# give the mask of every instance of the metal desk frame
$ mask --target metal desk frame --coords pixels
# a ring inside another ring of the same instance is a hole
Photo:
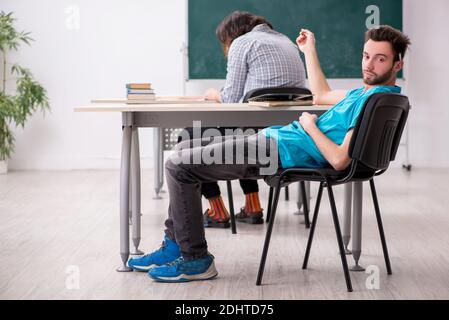
[[[298,118],[299,114],[305,111],[316,114],[320,114],[326,111],[330,106],[320,106],[277,108],[267,108],[252,106],[245,104],[225,104],[218,106],[214,104],[191,104],[179,105],[171,109],[167,104],[161,105],[152,105],[130,106],[125,104],[107,105],[91,104],[93,105],[75,108],[77,112],[122,112],[122,136],[120,182],[120,256],[123,264],[116,271],[123,272],[131,271],[127,264],[130,253],[129,228],[130,220],[132,224],[132,239],[134,248],[132,254],[143,254],[139,249],[141,237],[141,204],[140,157],[138,128],[149,127],[157,128],[154,140],[156,144],[162,143],[159,128],[166,127],[185,127],[192,126],[192,122],[201,120],[201,126],[250,126],[259,127],[275,125],[285,125]],[[358,269],[358,260],[361,250],[362,183],[354,183],[354,195],[353,256],[356,260],[355,269]],[[351,210],[350,200],[352,195],[352,188],[345,185],[345,208],[343,228],[343,232],[346,248],[350,238]],[[162,146],[159,146],[160,152],[155,160],[155,165],[162,168]],[[161,177],[154,177],[159,181],[163,182]]]

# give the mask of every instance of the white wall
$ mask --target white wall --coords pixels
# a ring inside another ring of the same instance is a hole
[[[182,94],[183,86],[181,45],[184,38],[185,11],[184,0],[159,1],[155,0],[129,0],[125,1],[97,0],[93,1],[85,0],[1,0],[1,10],[15,12],[17,29],[31,31],[35,41],[31,47],[23,46],[19,54],[13,57],[24,66],[31,68],[35,76],[48,91],[52,111],[43,118],[40,114],[34,116],[27,124],[25,130],[16,129],[16,151],[10,162],[11,169],[61,169],[84,168],[119,168],[121,135],[121,114],[88,114],[74,113],[73,108],[87,103],[94,98],[124,97],[126,82],[152,82],[157,93],[163,95]],[[144,129],[141,135],[141,146],[144,166],[151,166],[152,129]],[[74,20],[77,8],[79,8],[79,29],[73,30]]]
[[[410,151],[413,164],[424,166],[449,167],[449,144],[448,139],[449,135],[447,127],[449,122],[449,87],[448,83],[449,69],[449,43],[448,39],[449,21],[447,16],[449,12],[449,0],[432,0],[428,1],[412,0],[405,0],[404,14],[405,18],[405,30],[409,35],[413,44],[407,61],[408,65],[408,93],[412,106],[412,111],[410,115],[410,138],[411,146]]]
[[[186,0],[157,1],[153,0],[106,1],[68,0],[1,0],[1,10],[15,12],[18,29],[31,31],[36,41],[30,48],[24,46],[18,55],[12,57],[23,65],[31,68],[37,79],[47,88],[53,111],[44,118],[40,115],[33,116],[24,130],[16,129],[16,151],[10,162],[10,168],[18,169],[118,168],[120,151],[120,114],[81,114],[73,112],[73,107],[88,103],[92,98],[124,97],[124,83],[129,82],[152,82],[159,95],[200,94],[209,86],[220,87],[224,81],[189,81],[184,85],[182,44],[186,39]],[[410,117],[410,159],[413,166],[438,167],[449,167],[449,152],[447,147],[445,127],[449,119],[447,79],[449,64],[445,61],[449,55],[449,44],[447,40],[448,20],[444,15],[449,11],[449,0],[404,0],[404,30],[413,40],[413,47],[407,59],[406,92],[410,97],[413,107]],[[152,131],[144,128],[141,132],[141,147],[144,167],[152,166]],[[360,80],[329,80],[333,88],[350,88],[361,85]],[[74,7],[80,10],[80,28],[72,31]],[[402,149],[398,157],[400,162],[404,157]]]

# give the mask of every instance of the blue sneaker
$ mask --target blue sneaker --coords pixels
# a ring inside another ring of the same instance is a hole
[[[214,256],[208,253],[205,257],[191,260],[185,260],[182,256],[172,262],[162,266],[155,267],[149,270],[148,275],[151,278],[157,281],[164,282],[186,282],[190,281],[211,279],[217,276],[218,274],[214,264]]]
[[[181,256],[179,247],[176,242],[172,240],[165,236],[162,244],[160,248],[153,252],[137,258],[131,258],[128,262],[128,266],[137,271],[147,271],[156,266],[164,265],[171,262],[175,260]]]

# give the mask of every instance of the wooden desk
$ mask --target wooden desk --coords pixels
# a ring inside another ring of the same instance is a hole
[[[241,126],[260,127],[274,125],[284,125],[298,119],[300,114],[305,111],[312,113],[319,114],[324,113],[330,106],[272,107],[259,107],[241,103],[229,104],[203,103],[154,104],[135,104],[113,103],[92,103],[92,104],[75,108],[76,112],[122,112],[122,124],[126,126],[149,127],[187,127],[192,126],[193,121],[201,121],[202,126],[232,126],[236,127]]]
[[[221,104],[201,102],[166,104],[126,104],[121,101],[109,102],[105,101],[100,103],[94,103],[74,108],[75,112],[120,112],[122,116],[122,139],[120,185],[120,253],[122,264],[116,271],[132,271],[126,264],[130,255],[129,242],[129,231],[130,211],[132,222],[132,238],[134,246],[134,255],[143,253],[138,249],[140,242],[140,158],[138,134],[138,127],[170,128],[175,127],[192,127],[193,121],[201,121],[201,126],[264,127],[275,125],[285,125],[297,119],[303,111],[319,115],[323,113],[331,107],[327,105],[323,106],[277,107],[273,108],[253,106],[241,103],[233,104]],[[361,208],[354,208],[354,212],[359,211],[361,216]],[[357,204],[361,205],[361,198]]]

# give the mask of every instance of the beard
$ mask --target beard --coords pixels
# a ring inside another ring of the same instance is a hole
[[[369,78],[364,74],[363,75],[363,80],[365,84],[370,85],[381,85],[388,82],[388,80],[390,80],[394,72],[393,69],[394,68],[393,66],[390,70],[385,73],[381,75],[380,75],[373,73],[372,72],[373,76]]]

